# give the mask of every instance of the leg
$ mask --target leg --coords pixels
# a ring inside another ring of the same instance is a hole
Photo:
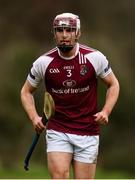
[[[78,136],[78,142],[77,140],[77,136],[74,142],[75,143],[74,150],[74,155],[73,159],[74,159],[73,163],[74,173],[74,178],[77,179],[94,179],[95,176],[96,166],[98,151],[99,140],[99,136]]]
[[[51,175],[51,178],[54,179],[69,179],[70,164],[71,164],[72,157],[72,153],[60,152],[49,152],[47,153],[48,163],[48,168]]]
[[[47,146],[47,150],[48,166],[50,174],[52,179],[64,179],[69,178],[69,174],[70,166],[73,154],[73,148],[71,144],[69,142],[67,135],[64,133],[59,132],[52,130],[47,130],[46,138]]]
[[[88,163],[84,163],[77,161],[74,160],[73,164],[74,174],[74,179],[94,179],[95,175],[96,168],[96,164],[90,163],[92,164]]]

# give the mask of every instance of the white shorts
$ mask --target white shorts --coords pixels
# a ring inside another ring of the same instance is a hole
[[[96,163],[97,161],[98,152],[99,142],[99,137],[98,135],[94,136],[90,136],[84,135],[84,136],[58,132],[53,130],[47,130],[46,133],[47,151],[48,152],[65,152],[72,153],[73,155],[73,159],[80,162],[89,163]]]

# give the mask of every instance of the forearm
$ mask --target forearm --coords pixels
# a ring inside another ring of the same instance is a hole
[[[35,104],[35,103],[34,99],[33,94],[36,90],[37,89],[30,85],[31,84],[27,81],[26,81],[21,91],[21,98],[22,104],[29,118],[32,122],[33,126],[37,133],[41,133],[45,128],[45,127],[42,122],[42,117],[39,116],[36,109]]]
[[[119,92],[119,85],[118,81],[116,82],[114,83],[116,84],[109,86],[111,87],[108,87],[106,95],[106,98],[104,106],[102,110],[103,111],[109,116],[112,111],[112,110],[116,103],[118,98]]]
[[[33,122],[36,117],[38,117],[38,114],[36,110],[34,98],[32,93],[26,92],[26,91],[22,89],[21,94],[21,99],[23,107],[27,114],[30,120]]]

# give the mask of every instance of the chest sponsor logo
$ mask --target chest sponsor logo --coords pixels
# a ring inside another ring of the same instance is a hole
[[[57,68],[53,68],[49,69],[50,74],[51,73],[55,73],[53,74],[57,73],[60,73],[60,70]]]
[[[70,80],[66,80],[63,82],[63,86],[70,88],[68,87],[74,87],[76,85],[76,81],[74,80],[72,80],[68,79]]]
[[[90,88],[89,85],[88,86],[80,88],[72,88],[72,87],[64,89],[63,88],[59,89],[56,89],[52,88],[52,93],[59,94],[74,94],[83,93],[89,91]]]

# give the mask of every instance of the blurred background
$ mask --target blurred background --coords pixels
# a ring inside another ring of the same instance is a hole
[[[49,178],[46,168],[46,161],[44,135],[42,136],[32,157],[31,162],[31,171],[32,175],[23,171],[23,163],[24,157],[31,142],[34,130],[31,123],[28,119],[21,105],[20,98],[20,91],[33,62],[41,55],[55,46],[52,31],[52,21],[56,15],[65,12],[71,12],[80,16],[82,28],[82,35],[80,42],[89,46],[97,49],[106,55],[115,73],[119,80],[121,88],[119,100],[110,117],[110,123],[106,126],[101,126],[101,135],[99,156],[98,161],[97,178],[124,178],[135,178],[135,112],[134,108],[135,98],[135,86],[134,82],[135,66],[135,52],[134,48],[135,44],[135,0],[104,0],[100,1],[96,0],[56,0],[25,0],[21,1],[17,0],[0,0],[0,87],[0,173],[0,178],[11,178],[20,177],[18,178],[34,177],[41,178],[39,177]],[[35,95],[37,110],[42,114],[43,92],[41,87]],[[105,96],[105,88],[101,85],[99,89],[99,106],[102,106]]]

